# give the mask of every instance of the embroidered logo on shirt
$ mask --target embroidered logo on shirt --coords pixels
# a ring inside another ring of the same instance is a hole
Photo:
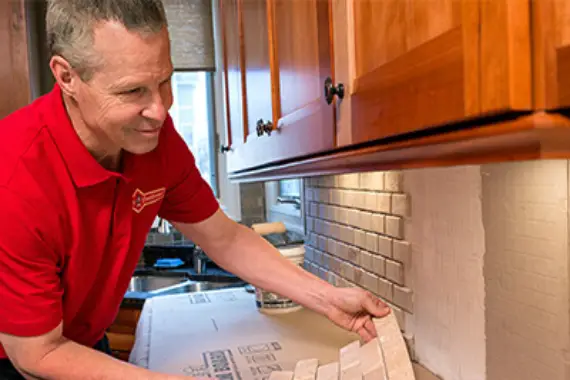
[[[140,213],[146,206],[156,203],[163,199],[165,194],[165,187],[158,189],[146,192],[146,193],[137,188],[134,192],[132,196],[132,208],[136,213]]]

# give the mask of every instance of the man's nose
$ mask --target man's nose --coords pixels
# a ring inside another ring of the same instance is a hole
[[[159,94],[153,97],[152,102],[147,106],[143,112],[143,117],[161,122],[163,122],[166,118],[168,110],[166,103]]]

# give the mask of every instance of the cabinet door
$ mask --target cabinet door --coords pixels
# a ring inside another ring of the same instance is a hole
[[[540,109],[554,109],[570,107],[570,2],[562,0],[534,0],[532,4],[533,16],[534,45],[535,49],[534,62],[535,91],[536,107]]]
[[[238,8],[238,0],[219,0],[218,4],[220,11],[223,57],[224,82],[226,121],[227,132],[226,133],[226,149],[230,149],[234,151],[243,144],[245,135],[244,130],[243,94],[242,57],[240,36],[241,32],[240,23],[241,19]]]
[[[268,125],[272,124],[273,115],[270,52],[270,32],[268,24],[269,6],[266,0],[221,0],[224,34],[224,64],[227,72],[228,84],[226,99],[229,119],[229,134],[231,138],[231,150],[228,155],[228,171],[232,172],[249,168],[260,164],[260,158],[268,156],[267,152],[251,147],[259,137],[257,131],[258,122]]]
[[[307,0],[301,1],[279,0],[241,0],[242,24],[242,42],[244,74],[243,96],[245,119],[243,142],[232,141],[234,149],[228,159],[230,172],[260,166],[268,163],[316,153],[334,147],[334,106],[327,103],[323,94],[323,88],[326,78],[332,76],[332,57],[330,33],[330,12],[328,0]],[[259,123],[265,127],[259,132]]]
[[[338,82],[345,82],[346,95],[340,106],[338,132],[339,145],[358,143],[425,129],[487,114],[507,113],[531,109],[530,73],[529,5],[527,0],[341,0],[332,0],[334,17],[335,65]]]
[[[2,84],[2,91],[0,91],[0,119],[29,103],[31,99],[29,73],[27,46],[25,9],[23,0],[0,1],[0,58],[0,76]]]

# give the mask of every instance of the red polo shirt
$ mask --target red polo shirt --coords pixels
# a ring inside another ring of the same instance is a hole
[[[0,121],[0,331],[19,336],[32,336],[47,333],[63,321],[63,336],[90,347],[103,337],[105,329],[113,322],[143,248],[148,233],[156,214],[168,220],[191,223],[205,220],[217,211],[218,204],[211,190],[196,168],[194,158],[168,118],[161,132],[158,148],[144,155],[124,154],[123,174],[107,171],[90,155],[76,134],[65,111],[60,90],[56,85],[53,91]],[[6,356],[0,345],[0,357]]]

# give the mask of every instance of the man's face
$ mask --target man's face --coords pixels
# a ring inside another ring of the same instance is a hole
[[[100,60],[101,65],[94,69],[91,78],[85,82],[80,82],[75,89],[75,98],[83,119],[100,148],[113,152],[122,149],[135,154],[147,153],[157,147],[159,133],[172,102],[171,78],[173,69],[170,57],[169,37],[166,29],[156,34],[144,35],[127,30],[121,25],[115,22],[104,22],[95,27],[93,48],[94,56]]]

